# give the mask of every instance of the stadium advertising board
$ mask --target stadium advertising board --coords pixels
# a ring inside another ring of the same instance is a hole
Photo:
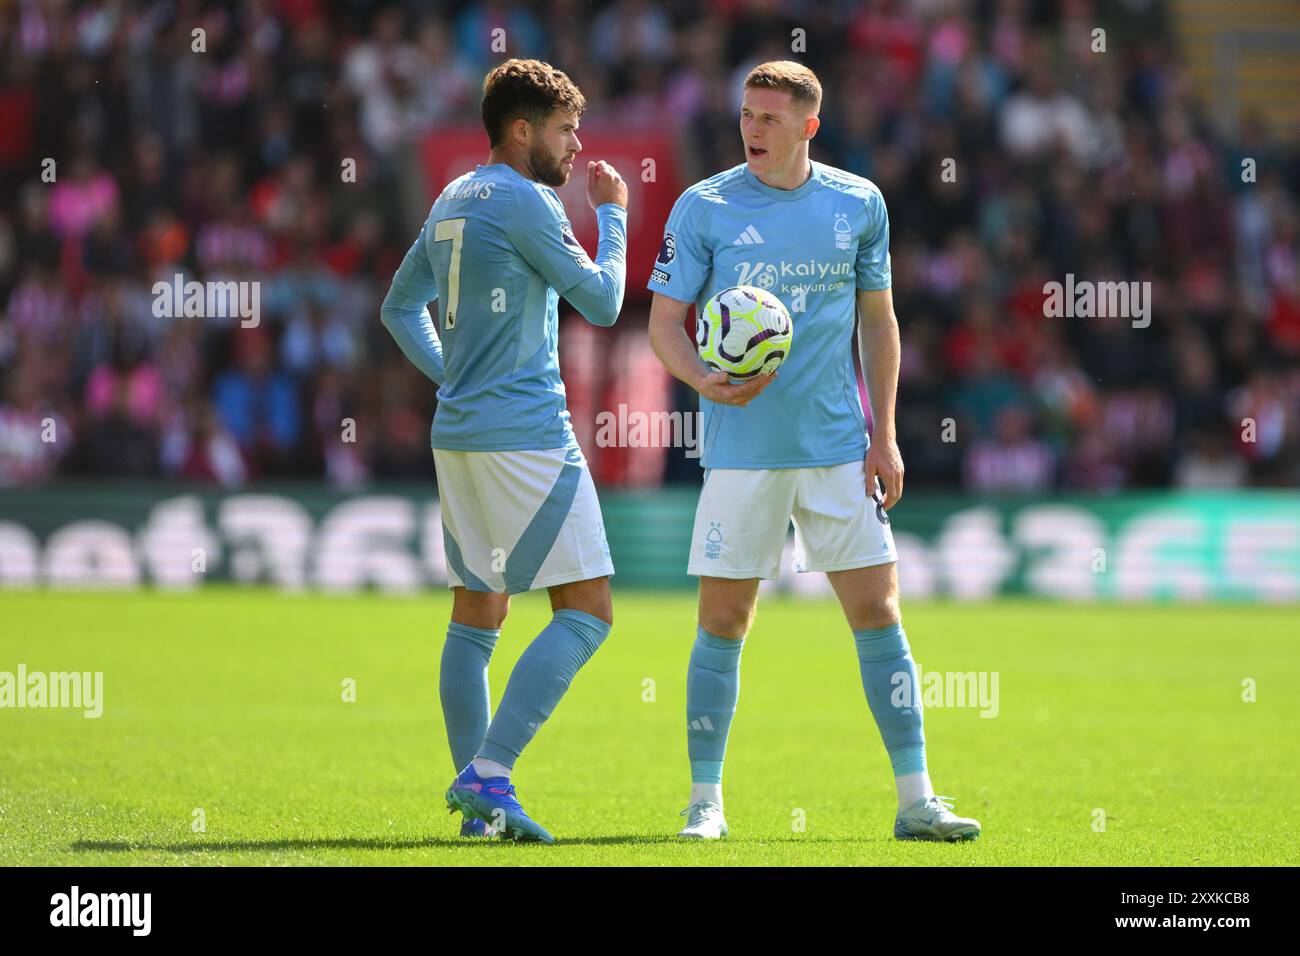
[[[283,486],[254,493],[151,493],[147,486],[86,488],[67,484],[40,490],[11,489],[0,500],[0,587],[145,587],[187,589],[218,581],[295,590],[409,592],[446,585],[439,503],[426,489],[405,487],[373,493],[348,493],[305,486]],[[1282,493],[1225,493],[1123,495],[1088,499],[974,499],[913,493],[891,517],[899,551],[901,589],[906,596],[976,600],[1010,593],[1069,600],[1294,601],[1300,598],[1300,497]],[[694,510],[691,488],[643,494],[606,492],[602,499],[619,587],[690,588],[693,582],[684,572]],[[789,541],[779,579],[764,586],[805,596],[829,594],[824,575],[793,573]]]

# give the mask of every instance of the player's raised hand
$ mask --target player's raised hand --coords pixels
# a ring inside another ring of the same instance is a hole
[[[882,438],[879,442],[873,441],[868,449],[864,462],[867,495],[876,498],[878,476],[884,489],[883,498],[879,499],[886,511],[892,508],[902,496],[904,470],[900,452],[895,441]]]
[[[593,210],[606,203],[612,202],[625,208],[628,204],[628,191],[626,183],[614,168],[606,161],[592,161],[588,163],[587,178],[587,199]]]
[[[735,384],[730,383],[730,376],[725,371],[716,371],[710,373],[698,388],[699,393],[704,397],[716,403],[741,406],[746,405],[772,383],[777,373],[760,375],[746,382]]]

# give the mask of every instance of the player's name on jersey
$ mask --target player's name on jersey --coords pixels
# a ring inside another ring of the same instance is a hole
[[[487,181],[482,181],[471,178],[464,182],[449,184],[439,196],[439,200],[446,201],[474,198],[485,200],[490,199],[495,182]]]

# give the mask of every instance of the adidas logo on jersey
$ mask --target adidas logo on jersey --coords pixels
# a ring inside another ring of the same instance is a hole
[[[763,244],[764,240],[753,225],[749,225],[732,244],[741,245]]]

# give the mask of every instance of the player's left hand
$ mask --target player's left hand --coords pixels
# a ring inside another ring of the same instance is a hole
[[[603,160],[589,162],[587,176],[587,196],[589,204],[593,210],[605,203],[612,202],[626,209],[628,205],[628,186],[613,166]]]
[[[884,488],[884,496],[881,503],[887,512],[902,498],[904,467],[896,441],[883,439],[878,442],[873,440],[864,459],[866,486],[867,494],[875,499],[877,487],[876,480],[878,475]]]

